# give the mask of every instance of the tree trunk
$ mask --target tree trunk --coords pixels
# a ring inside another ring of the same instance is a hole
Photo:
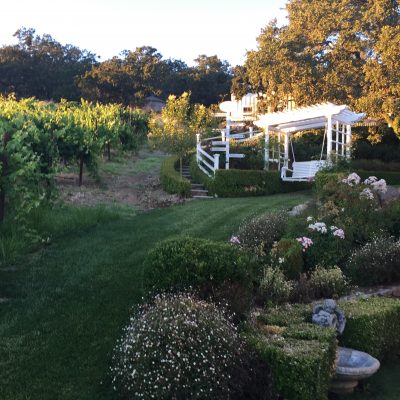
[[[108,142],[107,145],[107,149],[108,161],[111,161],[111,149],[110,142]]]
[[[82,185],[83,173],[84,160],[84,156],[83,153],[80,157],[79,170],[79,186],[81,186]]]
[[[2,185],[0,188],[0,223],[4,223],[3,222],[5,218],[6,208],[6,195],[4,185],[5,178],[8,172],[8,159],[6,154],[4,153],[4,154],[0,156],[1,170]],[[5,152],[6,146],[8,142],[9,142],[11,138],[9,133],[4,133],[3,138],[3,151]]]

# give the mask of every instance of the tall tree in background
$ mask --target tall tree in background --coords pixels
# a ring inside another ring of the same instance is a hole
[[[196,104],[192,106],[190,102],[190,93],[184,92],[179,98],[171,94],[166,103],[166,107],[162,110],[161,115],[153,117],[150,121],[149,126],[150,132],[149,137],[157,147],[172,154],[178,155],[180,161],[180,172],[182,176],[182,159],[196,146],[196,134],[206,132],[212,129],[215,125],[215,119],[211,110],[202,105]]]
[[[285,97],[290,96],[299,105],[307,105],[322,101],[346,102],[355,108],[368,111],[371,115],[383,118],[399,131],[399,111],[398,96],[400,84],[396,68],[400,63],[399,40],[400,9],[398,0],[321,0],[317,2],[312,0],[292,0],[287,3],[288,17],[288,26],[278,27],[274,20],[264,29],[258,39],[258,49],[248,53],[245,68],[247,78],[253,90],[265,93],[268,105],[275,110],[283,106]],[[233,88],[238,92],[238,84]]]
[[[90,69],[97,62],[94,54],[71,45],[62,45],[49,35],[37,36],[34,29],[21,28],[15,34],[18,40],[18,44],[11,46],[3,46],[0,50],[0,93],[7,93],[15,92],[18,97],[29,97],[34,96],[40,99],[50,100],[48,99],[58,100],[62,97],[78,101],[80,97],[80,91],[76,83],[76,78]]]
[[[190,87],[192,94],[192,101],[195,103],[201,103],[207,106],[221,102],[223,100],[229,95],[230,91],[232,76],[229,64],[225,61],[221,61],[216,55],[212,56],[200,55],[195,59],[196,65],[190,71],[191,80]]]

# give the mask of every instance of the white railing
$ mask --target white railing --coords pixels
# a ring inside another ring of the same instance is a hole
[[[221,130],[221,135],[203,139],[200,139],[200,134],[197,134],[197,148],[196,155],[197,163],[200,169],[209,176],[213,177],[219,168],[219,163],[220,153],[225,153],[225,169],[229,169],[229,160],[232,158],[244,158],[244,154],[240,154],[230,153],[230,141],[233,140],[238,143],[242,143],[255,138],[262,136],[262,132],[255,131],[254,133],[251,127],[249,131],[232,134],[230,134],[230,129],[225,130]]]
[[[210,177],[213,177],[215,173],[219,168],[219,160],[220,154],[215,154],[212,156],[202,149],[200,143],[198,143],[197,146],[197,151],[196,155],[197,163],[200,169],[206,174]]]

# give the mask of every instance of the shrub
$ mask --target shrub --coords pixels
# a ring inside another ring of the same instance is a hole
[[[287,279],[298,279],[300,275],[303,271],[304,266],[302,246],[297,240],[293,239],[281,239],[273,248],[271,252],[271,256],[273,260],[274,264],[279,265]]]
[[[250,305],[255,277],[255,266],[250,261],[247,255],[237,247],[226,243],[216,243],[208,240],[185,237],[178,237],[161,242],[149,253],[144,265],[144,288],[154,294],[160,291],[183,291],[191,288],[199,292],[201,298],[211,297],[217,300],[226,300],[234,312],[240,315],[244,313]]]
[[[282,193],[287,193],[311,188],[311,184],[303,182],[282,182],[278,171],[252,170],[240,170],[236,169],[224,170],[217,170],[214,178],[210,178],[199,169],[195,160],[191,162],[191,170],[192,176],[196,181],[205,185],[210,193],[222,197],[237,197],[258,196]]]
[[[372,241],[360,248],[355,250],[351,255],[345,267],[345,272],[351,279],[353,283],[360,285],[375,285],[395,282],[400,280],[400,240],[396,240],[392,237],[375,237]]]
[[[239,227],[237,234],[241,246],[251,251],[251,252],[259,257],[264,257],[269,254],[270,251],[274,242],[280,238],[284,232],[287,219],[287,214],[282,211],[275,213],[269,213],[254,217],[248,220],[244,220]]]
[[[398,201],[393,201],[386,205],[383,211],[384,226],[385,226],[389,233],[395,237],[400,238],[400,201],[396,200]]]
[[[328,390],[331,378],[334,372],[334,366],[336,355],[336,336],[334,330],[312,325],[304,321],[310,317],[312,312],[310,306],[288,305],[272,309],[260,316],[258,329],[246,335],[247,341],[270,366],[273,374],[273,380],[276,390],[284,397],[293,400],[309,400],[313,399],[324,400],[328,398]]]
[[[340,302],[340,306],[345,313],[346,317],[346,326],[343,334],[339,339],[341,345],[351,347],[368,353],[380,360],[392,355],[399,354],[400,350],[400,302],[398,299],[375,297],[371,297],[367,299],[354,300],[346,302]]]
[[[189,197],[191,194],[191,186],[190,181],[185,178],[183,178],[175,168],[176,164],[180,161],[177,156],[172,156],[165,159],[162,163],[160,173],[160,178],[163,189],[168,193],[175,193],[180,195],[184,197]]]
[[[153,304],[145,304],[131,319],[114,351],[112,371],[114,387],[130,398],[181,399],[216,399],[229,398],[238,382],[232,381],[231,377],[240,366],[244,352],[243,347],[235,326],[214,305],[194,299],[184,294],[156,297]]]
[[[347,292],[348,288],[348,283],[342,271],[339,267],[335,266],[331,268],[325,268],[317,266],[315,270],[311,273],[310,279],[310,283],[313,291],[316,298],[337,298],[343,295]]]
[[[289,300],[293,286],[293,282],[286,280],[284,273],[278,268],[266,267],[264,271],[264,275],[260,283],[260,291],[261,297],[263,301],[269,303],[278,304],[286,302]]]

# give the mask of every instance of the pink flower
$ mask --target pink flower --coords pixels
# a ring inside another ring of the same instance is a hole
[[[361,179],[359,175],[355,173],[351,173],[347,178],[342,179],[342,182],[345,183],[350,186],[358,185],[360,183]]]
[[[309,238],[304,236],[296,239],[302,246],[304,251],[308,248],[313,244],[313,241]]]
[[[241,243],[239,237],[237,236],[232,235],[230,239],[230,243],[232,244],[239,245]]]
[[[340,238],[341,239],[345,239],[345,234],[343,229],[335,229],[337,230],[333,231],[333,236],[336,236]]]

